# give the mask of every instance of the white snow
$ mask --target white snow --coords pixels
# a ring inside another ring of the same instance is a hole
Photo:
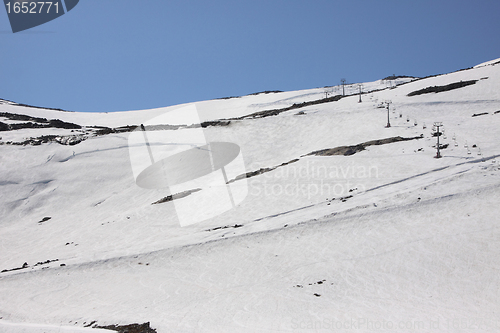
[[[58,325],[35,324],[25,323],[13,323],[5,321],[0,321],[0,327],[3,333],[57,333],[61,332],[74,333],[80,333],[78,332],[89,333],[93,332],[97,333],[100,332],[104,333],[117,332],[112,330],[103,329],[87,327],[64,326]]]
[[[0,332],[74,332],[93,321],[103,325],[149,322],[159,332],[230,332],[435,331],[500,331],[500,285],[499,170],[500,106],[500,66],[486,65],[422,80],[398,79],[402,85],[392,89],[382,80],[363,84],[362,104],[356,94],[335,102],[312,105],[265,118],[234,120],[230,125],[203,128],[208,141],[233,142],[240,146],[247,172],[277,166],[295,159],[300,160],[248,179],[248,196],[238,207],[200,223],[181,228],[172,202],[150,205],[171,193],[167,190],[146,190],[135,185],[127,144],[129,132],[92,137],[72,147],[49,142],[36,147],[5,144],[43,135],[71,135],[82,132],[50,128],[0,132],[0,257],[0,282]],[[202,121],[233,118],[324,98],[326,89],[337,95],[341,86],[291,92],[263,94],[195,103]],[[0,111],[61,120],[87,126],[119,126],[138,125],[181,106],[147,110],[110,113],[75,113],[0,104]],[[369,147],[351,156],[303,156],[314,151],[393,137],[415,137],[422,134],[422,139]],[[411,91],[468,80],[479,80],[476,84],[454,90],[408,97]],[[450,145],[442,151],[443,159],[434,159],[436,138],[431,136],[431,127],[436,120],[444,123],[445,133],[440,142]],[[387,110],[376,106],[389,99],[391,128],[386,128]],[[192,200],[194,210],[204,191],[177,200]],[[357,84],[348,88],[346,94],[357,93]],[[9,271],[27,263],[29,268]]]

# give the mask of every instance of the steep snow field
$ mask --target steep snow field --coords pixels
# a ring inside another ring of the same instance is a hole
[[[202,222],[181,228],[173,202],[151,204],[173,193],[166,189],[143,189],[135,184],[128,147],[129,131],[111,131],[97,135],[97,126],[115,128],[139,125],[182,106],[149,110],[107,113],[74,113],[23,106],[0,100],[0,122],[12,126],[28,122],[8,116],[14,114],[81,125],[81,129],[45,127],[0,131],[0,332],[99,332],[90,326],[149,322],[159,332],[187,332],[398,331],[492,332],[500,330],[500,248],[499,209],[500,63],[493,61],[465,70],[423,79],[401,78],[363,84],[362,103],[358,103],[358,85],[346,86],[346,96],[337,101],[315,101],[341,94],[342,86],[281,93],[267,93],[195,103],[202,122],[231,120],[229,125],[203,127],[206,140],[239,144],[247,173],[277,167],[273,170],[232,182],[233,186],[248,187],[248,196],[235,208]],[[396,137],[408,138],[412,140],[373,145],[349,155],[318,156],[311,152]],[[476,83],[456,89],[407,97],[413,91],[477,79]],[[436,137],[431,136],[433,122],[443,122],[445,132],[440,138],[442,158],[436,160]],[[189,203],[195,212],[205,197],[203,190],[175,200]],[[57,139],[37,145],[16,143],[53,134]],[[247,116],[257,112],[290,108],[294,108],[266,117]],[[57,143],[74,136],[83,141],[73,145]],[[388,110],[379,106],[390,100],[390,128],[386,128]]]

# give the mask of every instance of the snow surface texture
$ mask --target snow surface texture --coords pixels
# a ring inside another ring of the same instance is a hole
[[[0,132],[0,333],[98,332],[88,324],[103,326],[148,322],[159,332],[258,332],[443,331],[447,332],[500,331],[500,263],[499,192],[500,84],[500,65],[493,61],[468,70],[417,80],[409,78],[390,83],[381,80],[363,85],[362,103],[358,103],[358,85],[346,86],[346,98],[290,110],[270,117],[235,119],[261,111],[281,109],[331,96],[341,94],[341,87],[253,95],[195,103],[202,121],[233,119],[227,126],[209,126],[203,129],[207,141],[233,142],[241,148],[247,173],[277,167],[246,179],[249,194],[236,208],[197,224],[181,227],[168,189],[142,189],[135,184],[128,149],[129,131],[97,135],[94,126],[118,127],[139,125],[178,107],[104,114],[64,112],[23,106],[0,100],[0,113],[19,114],[79,124],[83,129],[29,128]],[[306,156],[311,152],[394,137],[413,138],[423,134],[424,138],[370,146],[349,156]],[[80,135],[86,139],[72,146],[52,141],[38,145],[15,145],[43,135],[65,136]],[[410,91],[478,79],[475,84],[453,90],[408,97]],[[444,126],[442,158],[436,160],[436,137],[432,137],[431,125],[439,120]],[[204,193],[203,189],[175,199],[192,201],[195,210]],[[390,128],[386,128],[387,109],[379,107],[390,99]],[[24,122],[0,116],[0,122],[11,124]]]

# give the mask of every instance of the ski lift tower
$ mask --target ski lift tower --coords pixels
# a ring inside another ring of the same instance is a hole
[[[389,116],[390,110],[390,104],[392,104],[392,101],[390,100],[386,100],[385,102],[387,110],[387,123],[386,128],[390,128],[391,127],[390,122],[390,114]]]
[[[345,88],[346,80],[347,79],[343,78],[341,80],[342,88],[342,92],[343,90],[342,96],[345,96]]]
[[[443,126],[442,122],[434,122],[433,129],[437,138],[437,147],[436,145],[437,153],[435,157],[436,158],[441,158],[440,149],[439,137],[441,136],[440,127],[444,127]]]
[[[362,84],[358,84],[359,90],[359,102],[357,103],[361,103],[362,101],[362,99],[361,98],[363,85]]]

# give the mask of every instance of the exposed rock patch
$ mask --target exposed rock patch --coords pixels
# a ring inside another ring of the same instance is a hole
[[[396,142],[413,140],[415,139],[419,139],[423,138],[423,135],[415,137],[407,138],[400,137],[402,136],[388,138],[384,139],[374,140],[359,144],[351,146],[343,146],[332,148],[315,151],[303,156],[317,155],[315,156],[330,156],[339,155],[348,156],[353,155],[358,152],[365,150],[366,147],[374,145],[382,145]]]
[[[282,166],[284,166],[298,161],[300,159],[295,159],[288,162],[283,163],[280,165],[274,167],[268,168],[262,168],[256,171],[248,172],[244,174],[240,175],[233,179],[227,182],[227,184],[229,184],[238,180],[255,176],[271,171]]]
[[[51,135],[44,135],[42,136],[33,138],[33,137],[21,142],[15,142],[9,141],[4,143],[10,145],[20,145],[24,146],[29,145],[37,146],[45,143],[54,142],[58,143],[62,145],[75,145],[87,139],[88,137],[84,135],[63,136]]]
[[[389,76],[383,79],[384,80],[394,80],[402,78],[415,78],[411,76],[401,75],[392,75],[390,76]]]
[[[233,225],[229,225],[221,227],[217,227],[210,229],[204,230],[207,231],[213,231],[222,229],[233,228],[239,228],[243,226],[244,225],[240,225],[237,224]]]
[[[271,91],[266,91],[254,93],[252,93],[245,96],[249,96],[263,94],[278,93],[282,93],[283,91],[278,90],[275,90]],[[229,97],[215,98],[219,100],[224,100],[236,98],[240,98],[243,96],[231,96]]]
[[[218,120],[216,121],[206,121],[201,123],[200,125],[203,129],[204,128],[211,126],[226,126],[230,125],[231,121],[226,121]]]
[[[463,81],[457,82],[442,86],[433,86],[422,89],[409,93],[407,96],[413,96],[425,94],[430,93],[436,93],[453,90],[456,89],[475,84],[478,80],[471,80],[467,81]]]
[[[33,266],[38,266],[48,264],[52,262],[60,261],[58,260],[60,259],[55,259],[53,260],[47,260],[43,262],[38,262]]]
[[[300,103],[296,103],[289,107],[278,109],[266,110],[257,112],[247,115],[240,117],[234,118],[230,118],[230,120],[237,120],[261,118],[278,115],[280,113],[308,106],[337,101],[346,96],[339,95],[334,96],[318,100]]]
[[[169,195],[153,203],[152,204],[152,205],[157,204],[159,204],[172,201],[174,200],[183,198],[191,194],[202,190],[199,187],[198,189],[190,190],[175,194],[171,195]]]
[[[26,262],[20,267],[9,269],[5,269],[0,272],[2,273],[12,271],[14,271],[24,269],[29,267],[29,264]]]
[[[0,127],[0,131],[4,131],[15,130],[26,128],[52,128],[75,129],[81,129],[81,126],[76,124],[62,121],[58,119],[54,119],[48,120],[45,118],[33,117],[25,115],[2,112],[0,116],[11,120],[22,121],[28,121],[24,123],[7,124],[1,123]]]
[[[149,322],[142,324],[133,323],[135,324],[124,325],[120,326],[121,325],[96,326],[91,326],[94,328],[106,329],[116,331],[119,333],[157,333],[156,329],[151,328]]]
[[[43,219],[38,222],[39,223],[43,223],[51,219],[51,217],[44,217]]]

